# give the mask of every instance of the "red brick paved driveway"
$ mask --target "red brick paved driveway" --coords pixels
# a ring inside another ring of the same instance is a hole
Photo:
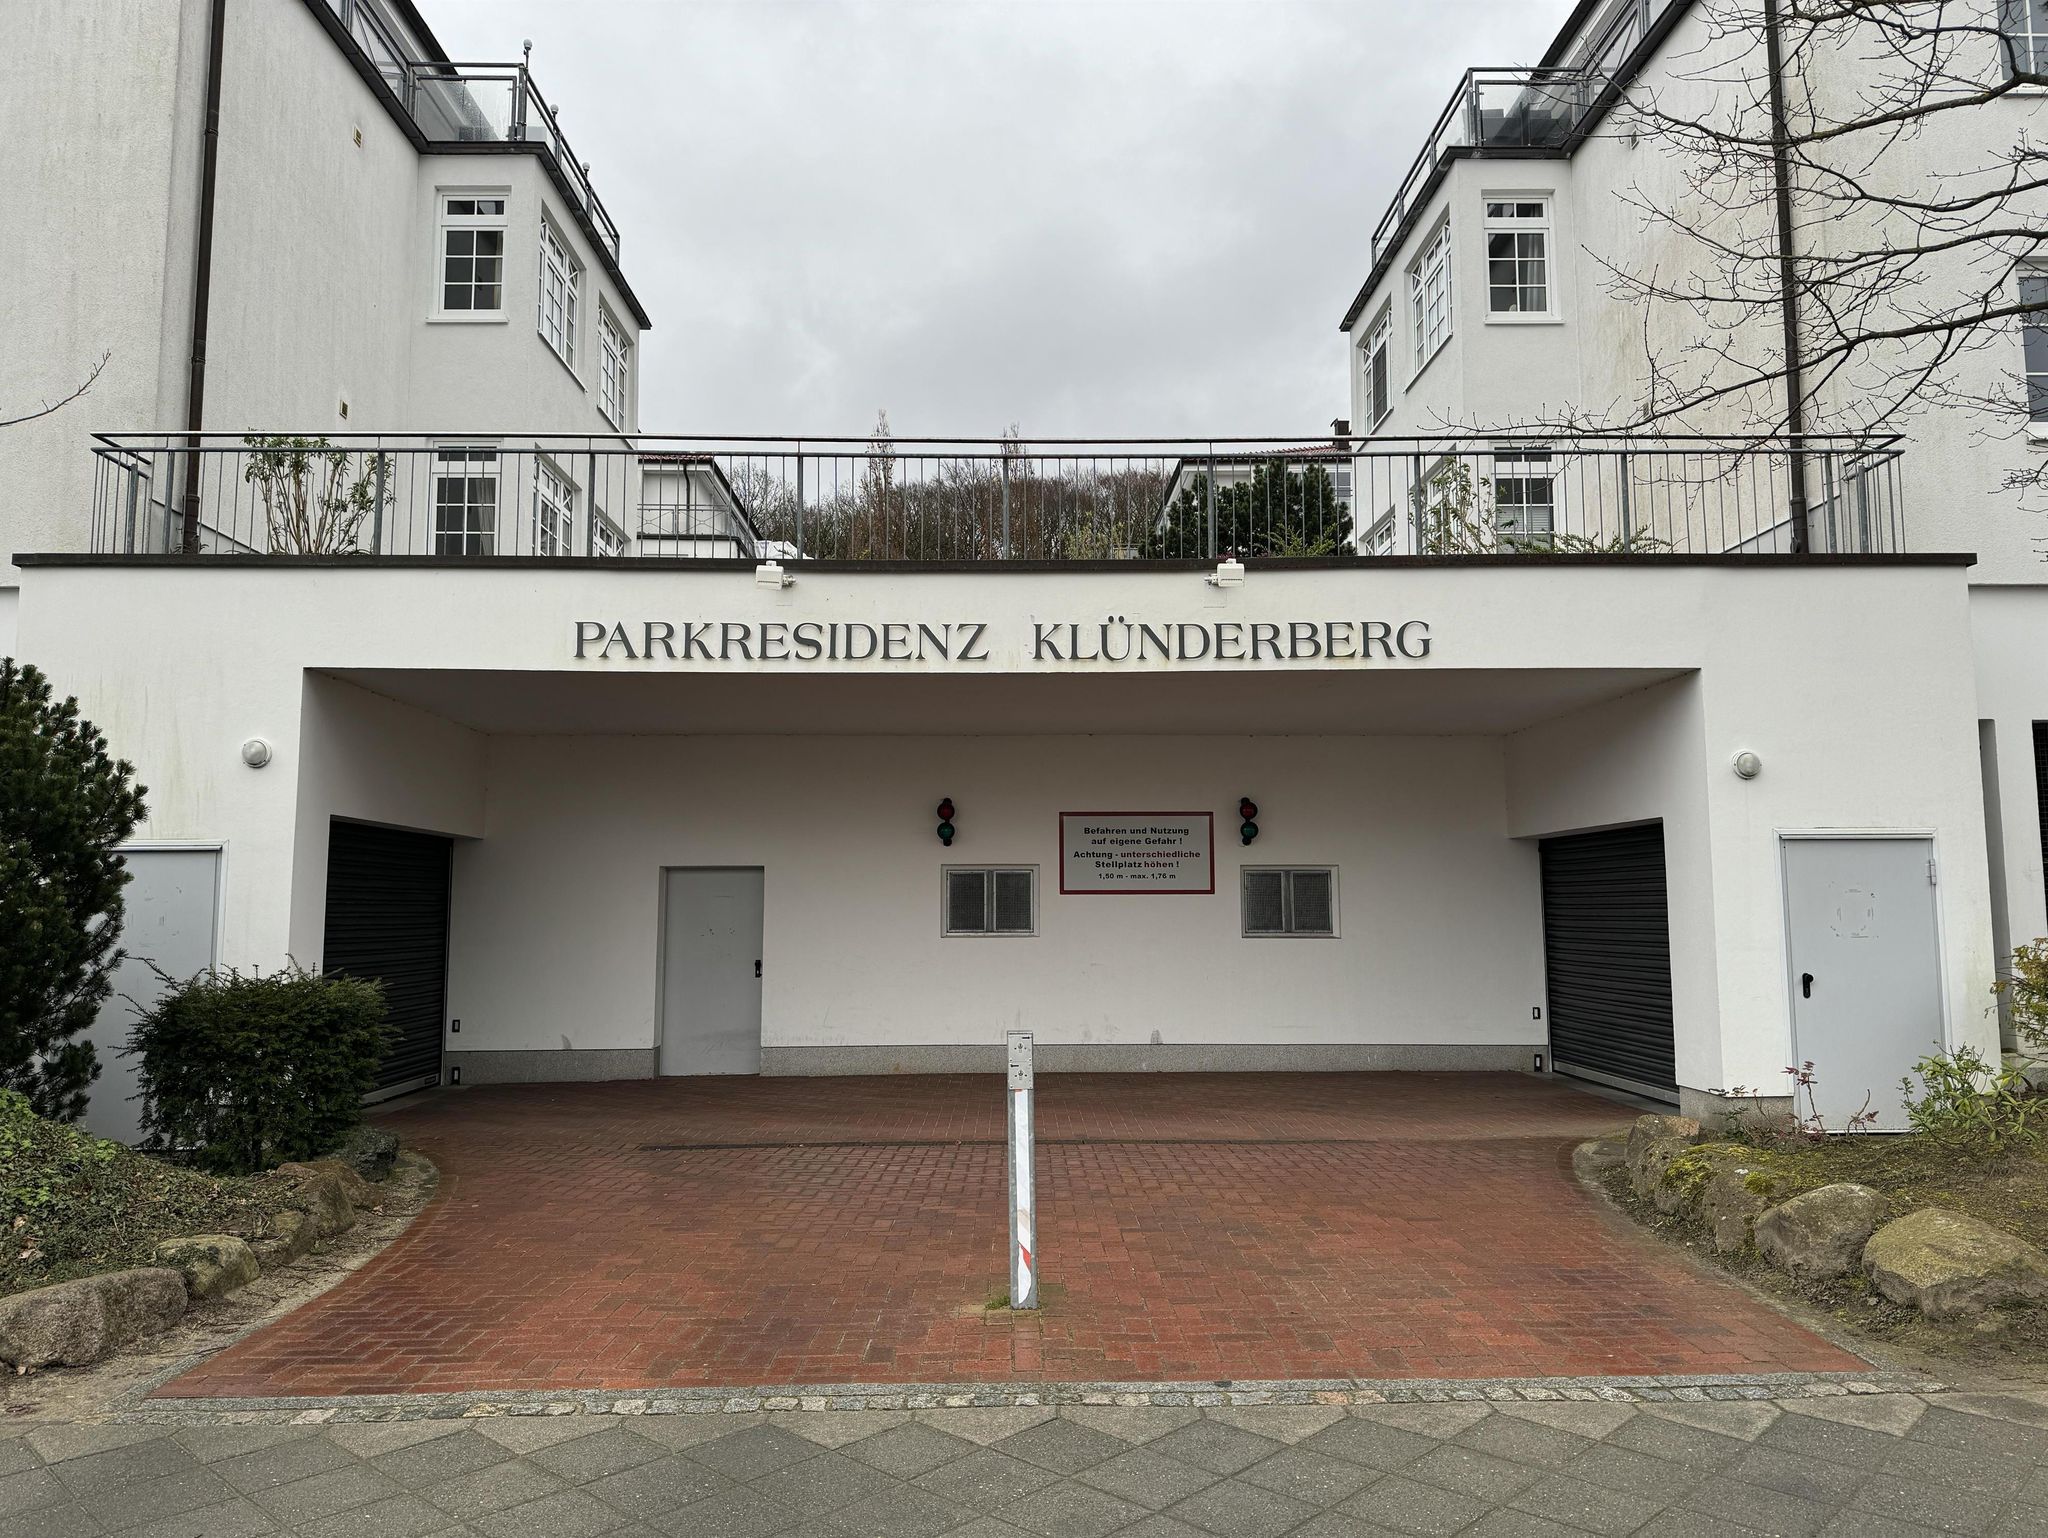
[[[398,1243],[335,1290],[160,1389],[173,1396],[280,1396],[425,1391],[916,1382],[1533,1376],[1853,1369],[1857,1361],[1614,1219],[1569,1179],[1570,1142],[1627,1120],[1627,1110],[1551,1083],[1510,1075],[1051,1075],[1040,1080],[1040,1241],[1048,1304],[1037,1319],[985,1312],[1004,1275],[1003,1095],[998,1077],[663,1080],[599,1085],[490,1087],[444,1093],[389,1120],[440,1164],[439,1198]]]

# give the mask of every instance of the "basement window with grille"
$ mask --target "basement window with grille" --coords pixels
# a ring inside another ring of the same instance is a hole
[[[1247,937],[1336,937],[1337,931],[1335,868],[1246,868],[1242,873],[1243,934]]]
[[[1037,868],[1021,867],[946,867],[943,873],[942,929],[945,936],[1027,936],[1036,934]]]

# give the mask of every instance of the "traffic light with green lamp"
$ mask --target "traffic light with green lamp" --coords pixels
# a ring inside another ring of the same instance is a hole
[[[956,834],[956,829],[952,820],[955,814],[954,802],[948,796],[940,802],[937,808],[937,814],[940,820],[936,830],[943,846],[950,847]]]
[[[1248,846],[1256,839],[1260,831],[1256,821],[1259,811],[1258,805],[1247,796],[1240,800],[1238,809],[1241,820],[1240,835],[1242,844]]]

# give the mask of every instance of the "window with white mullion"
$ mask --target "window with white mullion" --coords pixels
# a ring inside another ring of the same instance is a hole
[[[1391,411],[1390,371],[1391,311],[1385,311],[1370,329],[1361,349],[1361,360],[1367,430],[1377,427]]]
[[[1486,246],[1489,315],[1550,315],[1551,290],[1549,266],[1550,206],[1548,197],[1505,197],[1488,199],[1485,204],[1484,235]]]
[[[2048,74],[2048,0],[2000,0],[2000,32],[2007,46],[2008,68],[2019,75]]]
[[[577,317],[581,269],[550,220],[544,217],[541,222],[539,269],[538,328],[543,339],[573,368],[575,360]]]
[[[1450,223],[1446,220],[1409,272],[1415,347],[1415,368],[1417,373],[1448,340],[1452,332],[1453,302],[1450,260],[1451,240]]]
[[[1035,917],[1037,873],[1035,867],[947,867],[944,871],[942,930],[945,936],[1028,936],[1036,933]]]
[[[573,484],[546,460],[537,457],[534,462],[533,513],[533,549],[535,554],[545,556],[563,556],[573,553],[574,526],[576,494]]]
[[[630,345],[609,311],[600,306],[600,409],[614,428],[625,428]]]
[[[2048,308],[2022,315],[2022,349],[2030,429],[2035,436],[2048,435]],[[2021,304],[2048,306],[2048,270],[2023,270],[2019,274],[2018,291]]]
[[[499,455],[494,447],[444,445],[435,450],[433,476],[434,522],[434,554],[485,556],[494,554],[499,488]]]
[[[1245,868],[1241,874],[1242,933],[1247,937],[1335,937],[1337,929],[1334,867],[1292,868]]]
[[[438,250],[440,269],[437,275],[438,312],[444,316],[475,318],[502,316],[504,307],[504,264],[506,229],[506,200],[502,195],[452,194],[441,195]]]

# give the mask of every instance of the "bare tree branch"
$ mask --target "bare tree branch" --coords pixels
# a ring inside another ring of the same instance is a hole
[[[0,430],[18,425],[50,415],[83,396],[91,389],[110,359],[111,351],[102,353],[82,382],[66,395],[55,401],[44,400],[37,408],[16,416],[0,419]]]

